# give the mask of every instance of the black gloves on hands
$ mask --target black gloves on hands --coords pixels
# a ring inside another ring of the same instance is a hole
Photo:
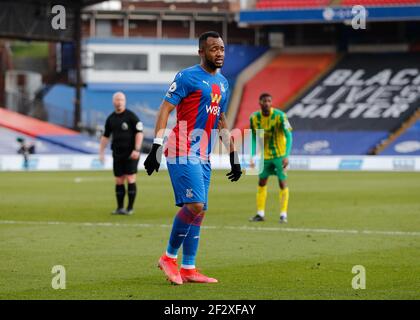
[[[154,143],[151,150],[148,155],[144,163],[144,166],[149,177],[154,171],[158,172],[160,166],[162,154],[162,149],[163,149],[162,145]],[[242,173],[238,155],[236,151],[230,153],[230,157],[231,171],[228,173],[226,175],[231,182],[237,181],[241,177]]]
[[[238,155],[236,151],[234,151],[230,153],[230,157],[231,171],[227,174],[226,175],[231,182],[238,181],[242,174],[241,167],[239,161]]]
[[[144,166],[149,176],[156,170],[157,173],[159,170],[160,165],[162,156],[162,149],[163,149],[162,145],[154,143],[151,150],[148,155],[144,163]]]

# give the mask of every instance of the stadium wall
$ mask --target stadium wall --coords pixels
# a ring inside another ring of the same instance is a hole
[[[420,156],[411,156],[290,156],[290,170],[327,171],[415,171],[420,171]],[[105,164],[101,163],[96,155],[35,155],[29,158],[29,169],[25,169],[23,165],[23,157],[19,155],[12,155],[8,156],[0,156],[0,171],[49,171],[94,170],[112,170],[112,156],[108,155],[105,158]],[[212,169],[230,169],[229,155],[216,155],[212,157]],[[249,155],[242,158],[242,165],[247,175],[258,175],[257,170],[248,168],[248,164]],[[139,165],[139,170],[144,170],[144,161],[147,155],[142,153]],[[166,169],[166,160],[164,157],[161,166],[162,171]],[[256,164],[258,167],[258,160]]]
[[[199,62],[199,58],[197,54],[197,45],[195,40],[166,39],[162,40],[156,39],[127,39],[123,38],[119,39],[100,39],[92,38],[85,41],[86,58],[84,62],[87,67],[84,74],[84,78],[87,83],[109,83],[122,82],[121,79],[126,83],[145,83],[149,84],[154,83],[160,84],[165,83],[170,83],[179,69]],[[178,64],[173,65],[176,56]],[[170,61],[166,63],[167,57],[171,57]]]

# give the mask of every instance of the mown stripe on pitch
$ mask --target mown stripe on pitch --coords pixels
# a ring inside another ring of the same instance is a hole
[[[346,234],[361,235],[375,235],[398,236],[420,236],[420,232],[414,231],[413,232],[407,231],[392,231],[370,230],[353,230],[345,229],[307,228],[263,227],[235,226],[201,226],[201,228],[206,229],[234,230],[245,231],[291,232],[312,233]],[[171,228],[171,225],[161,224],[116,223],[106,222],[72,222],[50,221],[24,221],[4,220],[0,220],[0,224],[4,225],[9,224],[36,225],[63,225],[89,227],[130,227],[151,228],[155,227],[164,228]]]

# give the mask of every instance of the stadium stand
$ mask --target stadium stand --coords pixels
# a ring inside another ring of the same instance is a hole
[[[26,135],[16,131],[2,127],[0,127],[0,155],[12,155],[17,154],[20,145],[17,141],[18,138],[23,138],[27,144],[35,144],[35,154],[67,154],[75,152],[67,148],[62,147],[49,142],[40,140],[28,135]]]
[[[6,109],[0,108],[0,127],[2,131],[1,148],[3,150],[7,150],[11,151],[10,146],[14,149],[16,138],[21,137],[35,142],[40,146],[44,146],[39,150],[44,150],[43,153],[70,153],[97,154],[99,147],[98,140],[81,134],[75,131],[65,128],[43,121],[13,112]]]
[[[336,155],[353,154],[366,154],[399,127],[416,112],[420,98],[420,94],[417,89],[420,78],[420,73],[418,67],[420,63],[420,55],[413,53],[386,54],[376,53],[374,54],[348,54],[327,74],[295,101],[287,110],[290,121],[294,128],[296,137],[292,153],[302,155],[332,154]]]
[[[225,63],[221,71],[224,76],[228,79],[230,87],[233,88],[237,78],[240,73],[249,65],[256,60],[266,52],[270,48],[266,46],[255,46],[243,45],[229,44],[226,48],[226,54]]]
[[[420,119],[414,125],[403,134],[401,135],[388,146],[384,151],[379,154],[382,155],[420,155]]]
[[[30,136],[35,137],[42,135],[74,135],[78,134],[78,132],[52,124],[30,117],[22,115],[18,113],[2,108],[0,108],[0,126],[2,126],[22,133]]]
[[[293,138],[293,142],[292,155],[364,155],[368,154],[372,147],[382,140],[387,138],[388,132],[386,131],[370,131],[366,130],[356,131],[307,131],[298,129],[294,131]]]
[[[282,54],[274,59],[262,70],[255,75],[245,86],[243,93],[240,107],[237,114],[234,127],[242,130],[249,127],[249,118],[250,114],[259,108],[258,101],[259,95],[263,92],[270,92],[273,96],[273,104],[283,109],[287,102],[294,98],[297,94],[318,77],[334,63],[335,59],[335,54],[324,53],[326,54]]]

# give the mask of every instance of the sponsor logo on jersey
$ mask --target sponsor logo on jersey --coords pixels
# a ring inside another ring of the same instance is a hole
[[[219,106],[215,106],[211,105],[210,106],[206,105],[206,112],[209,114],[211,114],[219,116],[220,114],[220,108]]]
[[[212,87],[212,91],[210,94],[211,99],[211,103],[210,106],[206,105],[206,111],[209,115],[210,114],[218,116],[220,115],[220,109],[219,104],[222,98],[222,96],[220,92],[220,88],[217,84],[213,84]]]
[[[208,81],[202,80],[202,82],[208,86],[210,86]]]
[[[212,103],[216,103],[219,104],[222,97],[222,96],[216,93],[213,93],[212,91],[211,95],[211,99]]]

